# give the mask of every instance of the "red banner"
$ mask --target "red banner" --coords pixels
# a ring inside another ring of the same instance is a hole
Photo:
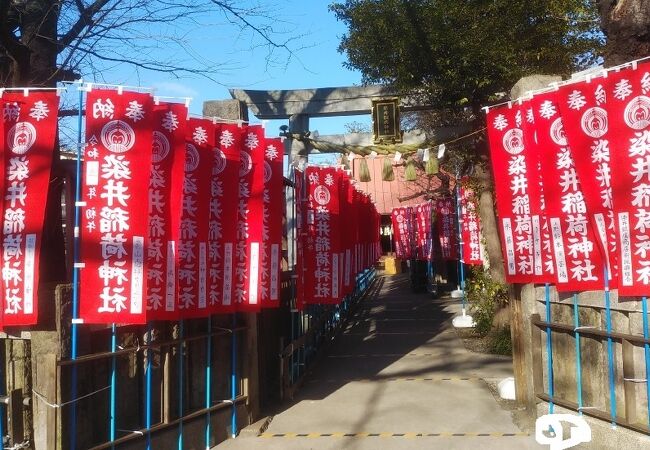
[[[3,249],[3,262],[2,277],[4,286],[3,297],[3,326],[37,324],[38,314],[39,259],[44,218],[57,125],[58,106],[59,102],[56,92],[45,91],[6,92],[2,95],[3,127],[4,159],[3,163],[5,175],[0,183],[0,192],[4,192]]]
[[[531,156],[527,148],[523,130],[525,109],[521,107],[509,105],[492,109],[488,112],[487,119],[492,165],[494,173],[497,208],[502,239],[502,247],[506,269],[506,278],[509,283],[549,282],[549,275],[544,273],[544,266],[541,217],[543,212],[541,201],[541,192],[536,158]]]
[[[409,233],[407,225],[408,217],[407,212],[407,208],[402,207],[392,209],[391,219],[393,227],[394,239],[396,252],[396,256],[401,259],[410,259],[410,251],[411,247],[409,237]]]
[[[82,220],[81,261],[86,265],[81,270],[80,295],[80,315],[85,323],[145,323],[145,240],[148,235],[147,225],[148,215],[142,213],[142,205],[148,204],[148,194],[152,149],[152,98],[147,94],[106,90],[93,90],[87,94],[86,121],[86,134],[87,142],[84,161],[83,194],[86,204]]]
[[[606,130],[609,121],[609,135],[612,153],[616,155],[616,163],[611,166],[611,178],[619,248],[618,254],[619,272],[619,281],[618,288],[620,296],[650,296],[650,64],[641,64],[632,69],[610,74],[606,91],[609,115],[605,119],[604,126]]]
[[[352,192],[354,188],[351,184],[350,179],[347,173],[343,173],[340,178],[340,216],[345,219],[346,225],[344,231],[342,227],[341,241],[343,273],[342,277],[343,283],[343,294],[346,295],[352,292],[354,288],[354,277],[352,252],[352,248],[356,240],[356,226],[353,222]]]
[[[588,216],[596,233],[596,242],[605,258],[605,262],[609,268],[610,288],[617,287],[617,240],[612,200],[610,145],[610,138],[607,125],[607,110],[606,79],[595,79],[587,83],[574,84],[563,87],[556,95],[556,99],[562,118],[554,115],[553,130],[556,140],[568,142],[588,212]],[[560,129],[560,122],[565,126]]]
[[[351,183],[348,195],[348,200],[351,213],[350,216],[351,240],[350,245],[351,261],[350,268],[351,272],[352,284],[356,285],[356,277],[360,270],[359,255],[359,236],[361,235],[359,217],[359,210],[357,207],[359,199],[359,192],[355,186]]]
[[[283,164],[284,144],[280,138],[266,139],[264,150],[264,220],[263,261],[261,297],[263,307],[279,307],[282,252],[283,223],[285,207]]]
[[[306,303],[336,303],[340,300],[339,267],[339,242],[340,230],[338,225],[339,221],[339,175],[335,169],[309,167],[306,172],[309,197],[308,223],[306,247],[307,264],[306,279]]]
[[[470,265],[483,265],[483,253],[481,229],[476,196],[471,188],[461,186],[460,193],[461,219],[460,219],[462,236],[461,234],[463,253],[462,258],[464,263]]]
[[[433,256],[432,251],[432,223],[431,218],[433,209],[431,203],[426,203],[415,206],[417,225],[417,259],[425,261],[431,261]],[[373,248],[373,257],[375,252]]]
[[[541,230],[541,250],[542,265],[542,272],[543,276],[537,281],[556,284],[555,267],[555,262],[552,249],[552,238],[545,205],[545,196],[543,185],[541,166],[541,157],[542,151],[539,146],[536,138],[535,119],[534,111],[531,102],[526,102],[521,105],[523,113],[525,110],[525,119],[522,125],[527,156],[531,167],[537,168],[534,171],[536,184],[540,187],[536,195],[539,195],[539,226]],[[537,223],[535,220],[535,225],[537,228]]]
[[[256,125],[247,127],[244,131],[242,143],[240,150],[240,171],[238,216],[238,240],[237,244],[235,301],[238,310],[254,312],[260,309],[260,285],[261,249],[263,233],[264,159],[263,149],[264,135],[263,126]]]
[[[305,292],[305,275],[307,271],[307,267],[306,260],[307,256],[305,252],[306,248],[307,226],[306,227],[307,211],[306,178],[304,172],[294,169],[294,178],[295,186],[294,197],[296,212],[296,268],[296,307],[302,311],[306,303]]]
[[[211,176],[213,161],[213,149],[215,145],[215,127],[210,120],[192,118],[188,120],[186,139],[185,178],[183,188],[183,206],[180,225],[178,283],[178,308],[182,317],[201,317],[209,314],[208,301],[208,252],[207,245],[209,229],[210,211]]]
[[[574,157],[566,139],[563,125],[558,108],[556,92],[535,96],[531,102],[533,108],[536,133],[540,156],[542,179],[546,205],[546,212],[551,228],[556,269],[556,283],[558,291],[570,291],[600,289],[604,288],[604,262],[597,246],[596,237],[587,216],[587,208],[584,194],[575,169]]]
[[[445,198],[439,199],[435,202],[436,221],[436,226],[442,258],[444,260],[458,260],[458,245],[456,237],[456,207],[453,198]]]
[[[149,230],[147,246],[147,320],[171,320],[180,318],[176,307],[177,289],[177,252],[180,227],[180,220],[183,191],[187,107],[181,104],[163,103],[153,106],[153,147],[149,185]]]
[[[214,163],[212,172],[211,189],[209,252],[209,301],[213,312],[231,312],[236,310],[235,293],[235,267],[237,255],[237,229],[239,190],[240,150],[242,143],[242,134],[243,128],[238,124],[221,124],[217,129],[216,147],[214,151]]]

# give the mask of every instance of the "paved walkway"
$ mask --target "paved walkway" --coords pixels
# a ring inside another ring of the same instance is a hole
[[[512,365],[509,358],[475,354],[467,351],[451,326],[451,319],[459,310],[458,301],[447,298],[432,300],[427,294],[411,294],[406,275],[398,275],[377,280],[383,284],[379,296],[365,300],[346,329],[307,379],[294,402],[274,417],[267,431],[259,437],[241,437],[221,443],[217,449],[396,449],[525,449],[542,448],[514,425],[509,412],[500,407],[488,388],[486,381],[496,381],[511,375]]]

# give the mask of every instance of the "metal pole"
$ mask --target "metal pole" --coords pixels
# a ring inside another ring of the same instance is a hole
[[[114,449],[114,442],[116,438],[116,379],[117,359],[115,355],[111,356],[110,392],[110,421],[109,436],[111,443],[111,448]],[[113,323],[111,326],[111,352],[114,354],[117,349],[116,325]]]
[[[550,326],[546,326],[546,333],[547,359],[548,364],[547,369],[548,375],[549,397],[550,395],[549,408],[549,414],[554,414],[554,380],[553,365],[552,332]],[[545,283],[545,297],[546,319],[547,324],[551,322],[550,288],[549,283]],[[553,427],[549,425],[549,431],[554,433]]]
[[[151,373],[152,367],[152,349],[148,348],[146,351],[146,367],[145,390],[146,397],[145,410],[145,428],[147,429],[146,440],[146,449],[151,450],[151,433],[150,431],[152,423],[152,408],[151,391],[152,377]],[[152,323],[148,321],[147,328],[147,334],[148,344],[151,345],[153,336]]]
[[[606,329],[608,336],[607,340],[608,360],[609,383],[610,397],[610,408],[612,428],[616,428],[617,407],[616,403],[615,380],[614,355],[613,352],[613,341],[611,335],[612,330],[610,297],[608,268],[606,267],[604,272],[605,286],[606,327]]]
[[[183,360],[184,332],[184,320],[179,320],[179,336],[178,359],[178,408],[179,420],[178,431],[177,446],[178,450],[183,450],[183,425],[184,403],[184,364]]]
[[[205,379],[206,399],[205,406],[207,410],[205,433],[205,444],[206,450],[210,450],[211,421],[210,406],[211,408],[211,383],[212,341],[212,325],[211,316],[208,316],[207,321],[207,334],[208,332],[206,350],[206,368]]]
[[[650,345],[647,343],[644,344],[645,359],[646,381],[646,388],[648,416],[648,423],[650,427],[650,379]],[[644,340],[649,338],[648,310],[647,297],[642,297],[643,331]]]
[[[76,166],[74,224],[73,245],[72,313],[71,334],[71,360],[76,360],[78,352],[78,334],[77,323],[79,311],[79,269],[78,265],[79,260],[80,246],[79,238],[80,234],[81,210],[80,203],[82,197],[81,192],[81,174],[82,144],[82,135],[83,117],[82,113],[83,105],[83,91],[80,84],[78,90],[77,142],[76,157]],[[74,401],[70,406],[70,449],[76,449],[77,421],[76,419],[77,411],[76,403]],[[71,368],[71,400],[75,400],[77,396],[77,384],[78,372],[77,365],[73,364]]]
[[[582,376],[581,355],[580,334],[579,330],[580,324],[578,302],[578,294],[574,292],[573,297],[574,326],[575,336],[576,365],[577,400],[579,415],[582,415],[583,404],[582,395]]]
[[[236,406],[237,388],[237,337],[236,333],[237,323],[237,313],[232,313],[232,329],[231,352],[231,399],[232,403],[231,418],[231,437],[234,438],[237,436],[237,410]]]

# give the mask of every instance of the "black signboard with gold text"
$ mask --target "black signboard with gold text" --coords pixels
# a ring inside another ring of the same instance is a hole
[[[402,135],[400,127],[399,97],[391,97],[389,98],[378,98],[372,100],[372,112],[373,120],[374,142],[378,144],[402,143]]]

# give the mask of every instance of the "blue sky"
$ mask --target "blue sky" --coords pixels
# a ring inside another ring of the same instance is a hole
[[[204,28],[193,34],[190,32],[192,46],[197,53],[214,61],[229,61],[234,65],[226,73],[217,76],[219,84],[198,76],[179,79],[170,78],[167,74],[140,73],[137,77],[126,69],[120,75],[128,81],[144,86],[154,86],[158,95],[192,96],[191,113],[200,114],[204,100],[231,98],[227,88],[271,89],[290,89],[353,85],[361,83],[361,74],[342,67],[346,57],[337,52],[340,38],[346,31],[345,26],[336,20],[333,14],[328,11],[329,0],[283,0],[274,8],[273,14],[288,23],[282,27],[290,30],[291,35],[304,35],[299,41],[292,43],[295,48],[303,47],[289,63],[287,67],[267,67],[266,60],[267,51],[264,47],[249,52],[250,42],[236,39],[237,30],[222,24]],[[310,129],[319,131],[320,135],[344,133],[344,124],[354,121],[370,123],[370,116],[312,119]],[[276,136],[279,126],[286,122],[267,123],[267,135]]]

